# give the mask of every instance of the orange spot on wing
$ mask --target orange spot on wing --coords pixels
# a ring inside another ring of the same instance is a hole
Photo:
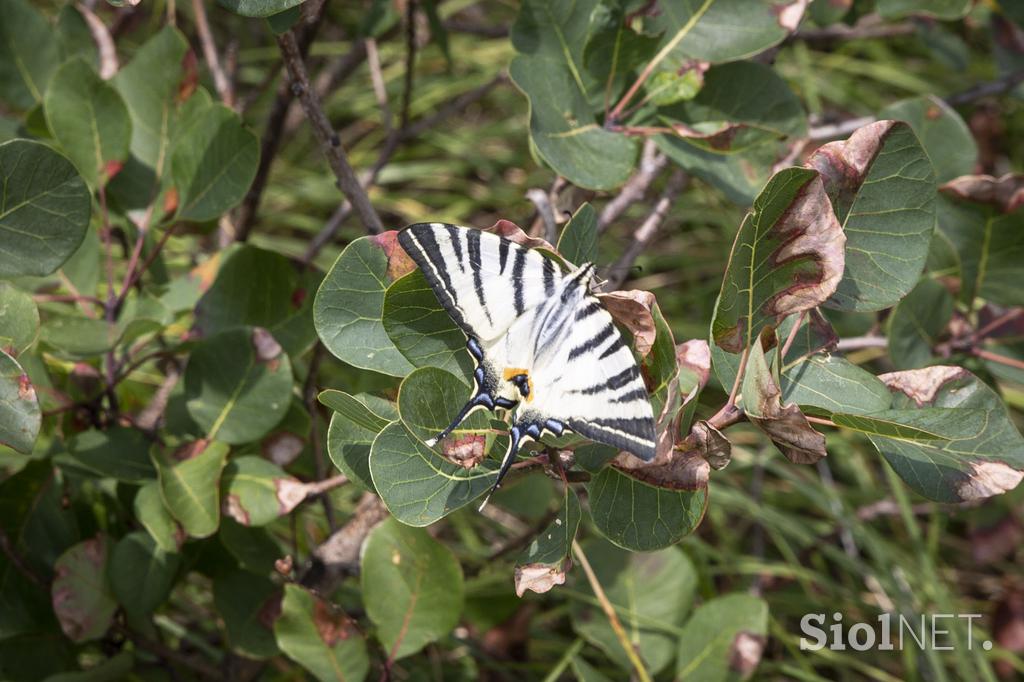
[[[528,370],[523,368],[504,368],[503,376],[506,381],[511,381],[515,376],[524,375],[527,377],[528,390],[528,394],[525,398],[527,402],[532,402],[534,395],[534,391],[531,377]]]

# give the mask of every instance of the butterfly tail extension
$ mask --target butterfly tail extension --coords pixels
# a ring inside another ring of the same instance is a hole
[[[511,428],[509,433],[510,439],[509,446],[502,460],[498,475],[492,487],[477,510],[482,511],[489,501],[492,495],[499,489],[504,478],[507,474],[516,458],[520,448],[526,441],[532,437],[527,431],[528,427],[524,424],[518,423]]]

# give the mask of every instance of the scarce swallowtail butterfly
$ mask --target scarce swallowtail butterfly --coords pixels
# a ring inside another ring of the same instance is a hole
[[[558,436],[570,430],[592,440],[625,450],[648,462],[655,456],[656,431],[651,404],[636,360],[608,313],[590,288],[596,270],[590,262],[566,273],[551,259],[495,234],[441,223],[416,223],[398,233],[399,243],[420,268],[444,309],[467,335],[467,347],[475,362],[474,393],[449,426],[426,444],[432,447],[452,432],[470,414],[477,409],[514,410],[509,443],[491,493],[498,488],[522,445],[547,433]]]

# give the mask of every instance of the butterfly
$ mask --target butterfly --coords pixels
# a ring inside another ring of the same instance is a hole
[[[565,273],[553,260],[498,235],[442,223],[416,223],[405,228],[398,235],[399,243],[421,270],[442,306],[467,336],[466,346],[475,363],[473,394],[446,429],[426,443],[431,448],[451,433],[469,415],[478,409],[514,411],[509,443],[491,493],[499,487],[521,448],[528,441],[569,432],[624,450],[648,462],[655,457],[656,433],[653,412],[638,364],[610,315],[590,288],[595,276],[594,264],[587,263]]]

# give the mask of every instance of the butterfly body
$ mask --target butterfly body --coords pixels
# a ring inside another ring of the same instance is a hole
[[[443,439],[475,409],[514,410],[509,444],[496,484],[496,488],[523,444],[547,433],[557,436],[569,430],[599,442],[621,448],[649,461],[654,456],[655,431],[652,411],[638,365],[608,313],[590,289],[595,267],[586,263],[565,274],[551,259],[496,235],[440,223],[418,223],[399,232],[399,243],[420,267],[442,305],[467,335],[467,348],[475,362],[473,395],[449,426],[427,445]]]

